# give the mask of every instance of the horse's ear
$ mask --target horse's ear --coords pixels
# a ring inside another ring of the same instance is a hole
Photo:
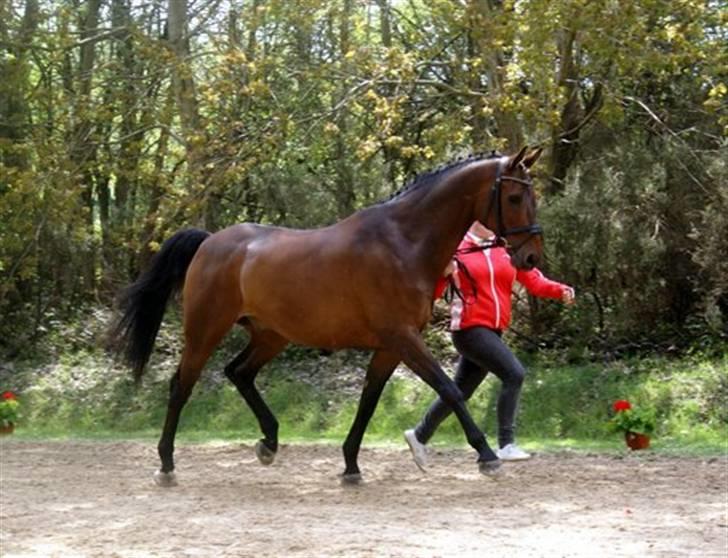
[[[524,157],[522,162],[526,168],[531,168],[539,158],[543,151],[543,147],[538,147],[532,151]]]
[[[520,164],[523,159],[528,149],[528,146],[524,146],[516,155],[512,156],[509,161],[507,166],[508,170],[513,170]]]

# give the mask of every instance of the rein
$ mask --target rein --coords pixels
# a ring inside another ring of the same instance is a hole
[[[461,270],[469,282],[471,286],[473,294],[473,299],[477,299],[477,284],[467,267],[457,255],[460,255],[483,251],[496,247],[504,247],[508,244],[505,238],[496,236],[491,240],[486,241],[480,245],[457,249],[453,258],[458,269]],[[448,288],[445,299],[448,303],[452,301],[454,295],[460,298],[464,303],[468,304],[473,303],[466,300],[462,292],[456,284],[452,276],[448,276]]]

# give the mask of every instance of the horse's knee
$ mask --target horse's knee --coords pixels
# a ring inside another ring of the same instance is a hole
[[[245,396],[255,391],[255,374],[248,369],[242,368],[238,366],[229,367],[229,366],[225,368],[224,372],[226,376],[240,391]]]
[[[441,390],[439,394],[443,401],[452,407],[455,405],[462,404],[464,403],[465,399],[463,394],[459,387],[453,382],[448,382],[442,386]]]
[[[516,376],[515,381],[516,383],[519,387],[520,388],[524,381],[526,374],[525,370],[524,369],[520,369],[520,370]]]

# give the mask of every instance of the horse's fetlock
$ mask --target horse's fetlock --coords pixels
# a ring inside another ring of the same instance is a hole
[[[270,451],[274,452],[274,453],[278,451],[278,442],[277,437],[275,438],[266,437],[260,440]]]
[[[486,440],[484,434],[477,432],[479,433],[468,434],[466,435],[469,445],[479,451],[486,445]]]
[[[357,444],[350,440],[346,439],[342,446],[342,450],[345,457],[350,456],[355,453],[357,449]]]

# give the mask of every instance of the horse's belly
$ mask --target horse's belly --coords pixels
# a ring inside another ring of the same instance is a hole
[[[309,332],[305,332],[299,329],[283,326],[278,330],[281,334],[292,342],[301,345],[333,350],[338,349],[352,348],[365,349],[375,349],[382,346],[381,339],[370,331],[363,334],[354,334],[350,331],[344,329],[332,330],[324,330]]]
[[[353,262],[348,253],[325,256],[299,246],[296,250],[273,249],[267,246],[265,250],[251,251],[241,270],[240,282],[243,304],[243,314],[264,328],[272,329],[292,342],[307,346],[335,349],[346,348],[380,348],[391,345],[391,333],[398,328],[415,327],[429,316],[429,300],[421,300],[417,290],[407,291],[398,277],[392,276],[383,281],[381,267],[369,264],[361,258]]]
[[[376,348],[381,346],[380,336],[367,322],[362,313],[352,312],[356,305],[351,303],[347,309],[341,305],[311,304],[303,304],[299,301],[277,299],[266,304],[253,303],[246,314],[262,327],[275,331],[294,343],[307,346],[332,349],[351,348]]]

